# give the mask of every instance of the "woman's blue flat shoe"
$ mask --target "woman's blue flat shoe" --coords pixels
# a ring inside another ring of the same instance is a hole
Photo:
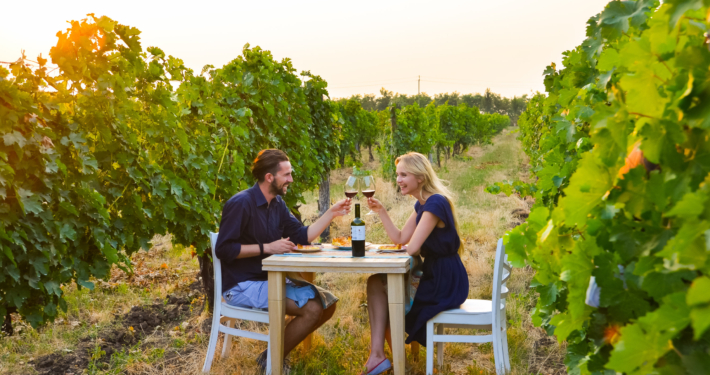
[[[383,361],[374,368],[367,373],[367,375],[376,375],[381,374],[388,370],[392,367],[390,362],[388,359],[384,359]]]

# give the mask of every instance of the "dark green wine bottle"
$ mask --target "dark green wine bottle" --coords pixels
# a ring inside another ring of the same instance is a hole
[[[360,217],[360,204],[356,202],[355,207],[355,217],[351,224],[352,234],[352,257],[365,257],[365,234],[366,230],[365,223]]]

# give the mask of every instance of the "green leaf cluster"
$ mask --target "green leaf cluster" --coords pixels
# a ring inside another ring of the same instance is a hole
[[[199,75],[184,66],[183,62],[156,47],[142,48],[138,29],[90,14],[87,20],[72,21],[68,30],[58,33],[58,44],[49,51],[52,62],[58,66],[57,75],[48,75],[45,58],[39,57],[40,68],[33,71],[20,62],[0,71],[0,257],[0,316],[16,310],[34,326],[55,318],[59,309],[67,310],[61,286],[74,282],[80,287],[93,288],[92,277],[105,278],[114,264],[129,270],[131,253],[148,247],[153,235],[171,233],[174,244],[193,245],[200,254],[209,247],[207,233],[217,230],[223,203],[237,192],[254,184],[249,167],[261,148],[280,148],[289,155],[297,178],[285,199],[292,208],[302,199],[303,192],[313,189],[335,164],[340,150],[339,134],[342,121],[336,106],[327,99],[327,82],[306,71],[299,76],[288,58],[277,62],[269,51],[246,45],[241,56],[219,69],[207,65]]]
[[[382,130],[378,125],[376,113],[372,113],[364,110],[361,104],[358,100],[353,98],[349,99],[341,99],[334,103],[337,112],[342,120],[340,139],[341,144],[340,151],[339,166],[346,166],[346,157],[349,157],[354,166],[360,163],[360,146],[371,147],[374,145],[381,134]]]
[[[710,367],[710,186],[710,66],[708,1],[637,1],[611,1],[602,12],[588,20],[586,40],[577,48],[565,52],[561,69],[551,64],[543,74],[547,93],[534,95],[519,120],[521,140],[530,159],[536,181],[529,193],[537,199],[527,222],[504,235],[510,260],[519,268],[527,264],[537,270],[532,284],[540,294],[532,320],[568,344],[566,363],[571,374],[702,374]],[[589,307],[584,301],[592,275],[601,289],[599,307]]]

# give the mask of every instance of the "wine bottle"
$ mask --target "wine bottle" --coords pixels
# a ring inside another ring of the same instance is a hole
[[[352,257],[365,257],[365,234],[366,230],[365,223],[360,217],[360,204],[356,202],[355,207],[355,217],[351,223],[352,235]]]

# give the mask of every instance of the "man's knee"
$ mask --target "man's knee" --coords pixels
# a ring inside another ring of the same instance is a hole
[[[316,321],[319,321],[323,315],[324,311],[320,302],[316,300],[309,300],[302,308],[303,312],[303,316]]]
[[[336,310],[337,306],[336,308],[337,303],[333,303],[333,304],[323,311],[322,318],[322,319],[326,321],[330,319],[334,314]]]

